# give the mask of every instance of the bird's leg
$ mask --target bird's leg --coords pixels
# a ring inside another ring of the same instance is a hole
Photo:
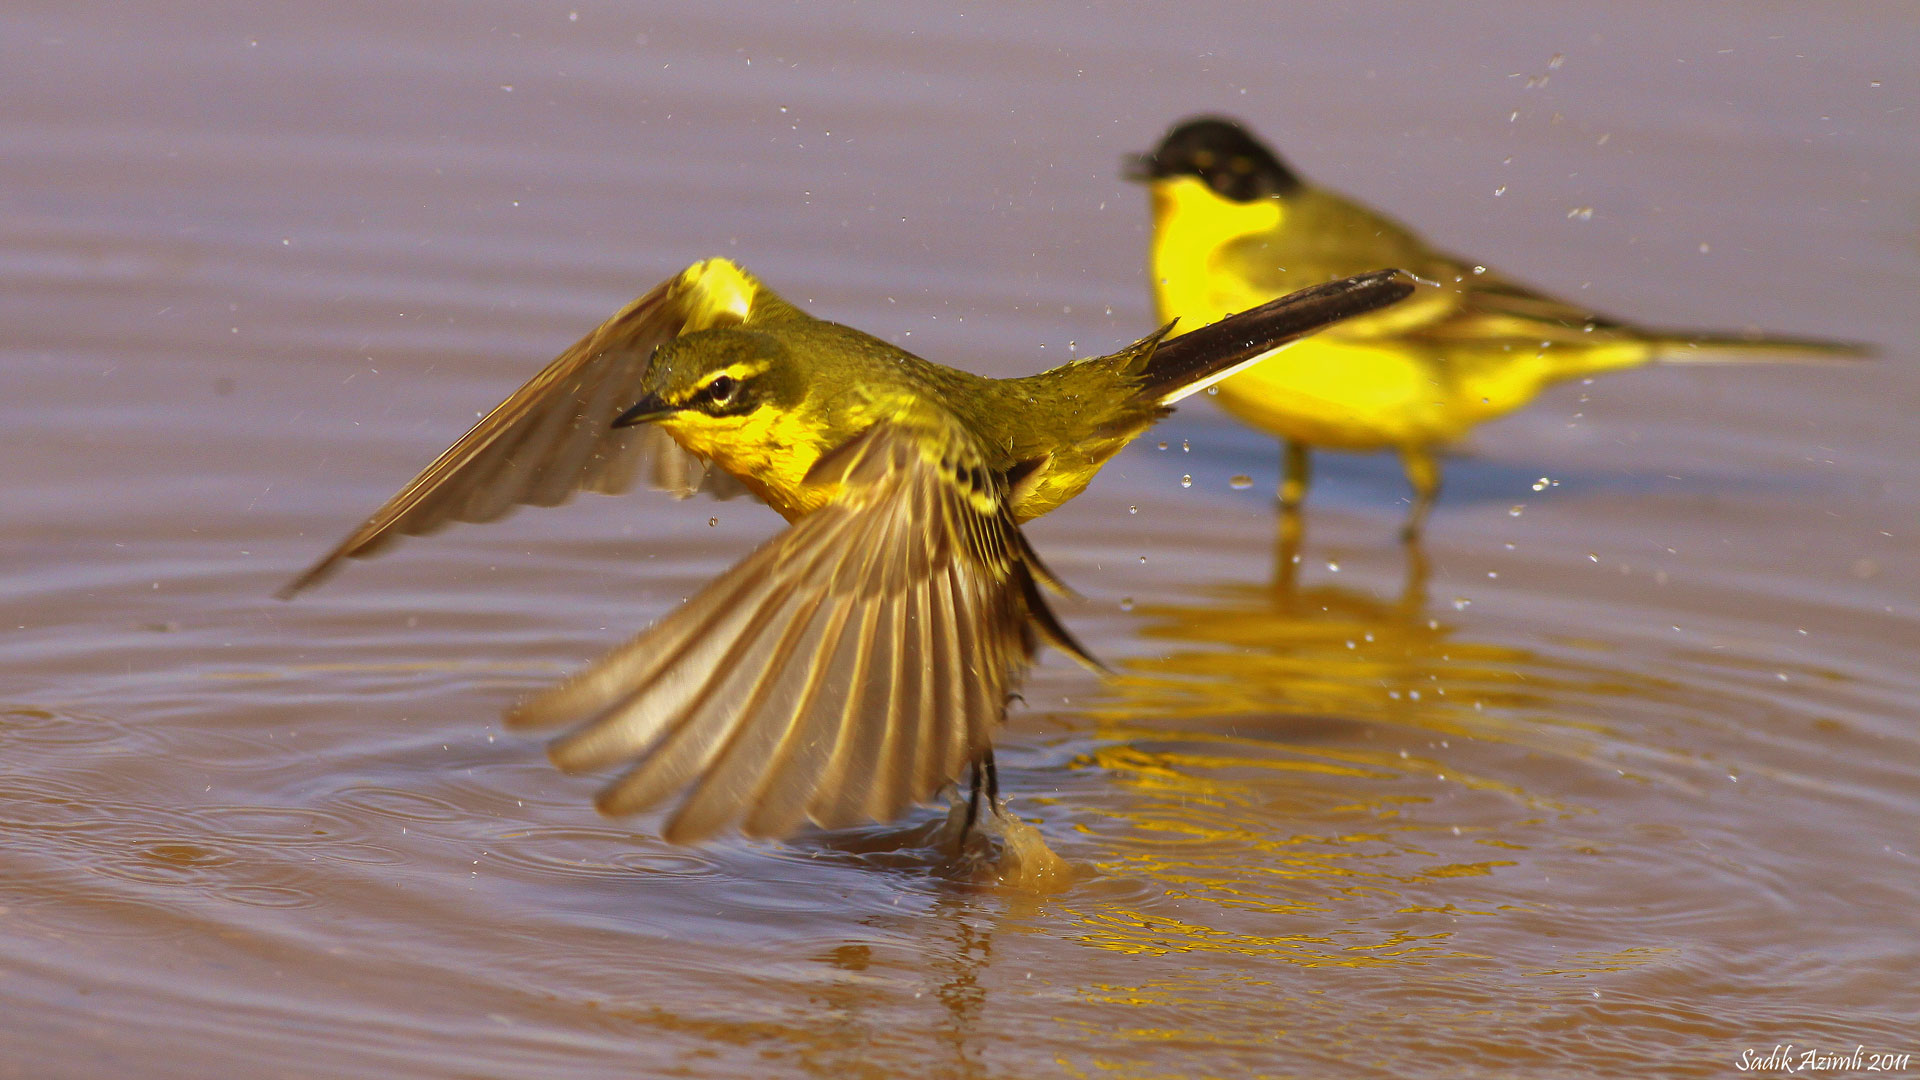
[[[1304,527],[1298,508],[1282,509],[1279,516],[1275,558],[1274,580],[1276,592],[1283,597],[1291,595],[1295,590],[1301,549],[1304,535]]]
[[[960,834],[961,845],[978,821],[982,793],[984,788],[990,812],[998,813],[998,786],[997,771],[992,750],[988,747],[973,761],[967,811]]]
[[[1279,513],[1276,559],[1276,586],[1283,593],[1290,593],[1294,587],[1299,554],[1304,534],[1304,523],[1301,508],[1311,477],[1310,451],[1306,443],[1288,439],[1282,441],[1282,478],[1278,491]]]
[[[1405,543],[1406,573],[1399,602],[1402,616],[1410,621],[1424,612],[1426,605],[1426,591],[1429,572],[1429,562],[1420,538],[1416,537]]]
[[[1401,461],[1414,495],[1413,503],[1402,529],[1402,540],[1407,543],[1417,542],[1422,532],[1427,518],[1441,487],[1441,470],[1437,459],[1429,448],[1422,447],[1403,447],[1400,452]]]
[[[966,837],[972,830],[978,819],[979,808],[982,788],[982,769],[980,760],[973,762],[969,791],[967,809],[959,835],[959,843],[963,848]]]
[[[1284,439],[1283,444],[1283,473],[1278,492],[1279,505],[1283,511],[1297,511],[1305,498],[1311,479],[1310,449],[1306,443],[1292,439]]]

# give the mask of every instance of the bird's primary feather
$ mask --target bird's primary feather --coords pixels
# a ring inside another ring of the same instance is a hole
[[[689,792],[666,830],[672,840],[696,839],[738,822],[753,834],[782,835],[806,818],[829,825],[892,816],[906,804],[927,799],[987,746],[1012,684],[1034,654],[1034,622],[1054,623],[1034,585],[1029,555],[1006,506],[1004,485],[973,486],[984,459],[972,436],[950,417],[930,409],[919,418],[877,424],[818,465],[816,481],[834,486],[836,496],[740,563],[656,626],[559,687],[513,710],[508,721],[518,727],[579,724],[551,746],[554,761],[571,772],[636,761],[598,800],[610,814],[648,809],[684,787]]]
[[[477,423],[345,539],[279,592],[284,600],[332,575],[344,559],[374,556],[402,535],[428,535],[454,522],[480,523],[500,519],[520,505],[557,506],[579,491],[622,494],[642,479],[681,498],[702,491],[726,499],[745,491],[736,480],[682,449],[661,430],[646,427],[614,429],[610,422],[637,398],[655,348],[680,335],[743,319],[756,285],[725,259],[699,262],[637,299],[582,338]]]

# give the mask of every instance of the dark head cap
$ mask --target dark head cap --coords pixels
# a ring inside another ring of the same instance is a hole
[[[1127,171],[1128,178],[1143,182],[1184,175],[1197,176],[1220,196],[1240,203],[1289,194],[1301,187],[1301,181],[1270,151],[1237,122],[1221,117],[1196,117],[1175,125],[1152,153],[1135,158]]]

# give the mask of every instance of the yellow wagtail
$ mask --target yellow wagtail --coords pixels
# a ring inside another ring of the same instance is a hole
[[[1434,250],[1408,228],[1359,204],[1304,181],[1240,124],[1220,117],[1199,117],[1176,125],[1155,150],[1132,161],[1127,174],[1150,189],[1153,223],[1149,270],[1161,319],[1197,327],[1301,288],[1378,267],[1398,266],[1442,286],[1377,315],[1351,321],[1219,384],[1218,401],[1232,415],[1285,441],[1280,503],[1288,512],[1298,507],[1309,484],[1309,448],[1398,452],[1415,497],[1403,535],[1416,536],[1441,485],[1437,451],[1479,423],[1522,407],[1553,382],[1654,362],[1728,362],[1856,356],[1868,351],[1859,345],[1830,341],[1649,329],[1607,317],[1529,289],[1479,264]]]
[[[1110,356],[1080,359],[1027,378],[996,380],[932,364],[878,339],[797,310],[729,260],[700,261],[641,297],[580,340],[484,418],[327,555],[281,591],[287,597],[330,574],[345,558],[371,555],[401,536],[502,517],[519,504],[556,505],[580,490],[618,493],[643,475],[678,494],[739,484],[788,518],[790,526],[651,628],[564,683],[512,709],[510,727],[573,726],[551,744],[551,758],[568,772],[632,763],[596,800],[609,815],[642,810],[688,788],[665,833],[686,842],[736,824],[750,835],[785,836],[807,819],[828,827],[895,818],[908,804],[924,801],[972,766],[971,825],[983,782],[995,804],[990,739],[1040,638],[1086,662],[1092,661],[1054,617],[1038,586],[1057,586],[1017,526],[1075,497],[1108,459],[1185,397],[1243,368],[1289,340],[1399,301],[1413,290],[1405,275],[1386,270],[1314,287],[1166,343],[1164,329]]]

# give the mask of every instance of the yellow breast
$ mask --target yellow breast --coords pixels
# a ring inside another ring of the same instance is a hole
[[[764,502],[791,521],[806,515],[830,499],[833,491],[805,483],[808,473],[830,447],[831,433],[816,421],[810,421],[803,411],[766,408],[742,417],[715,418],[696,413],[683,413],[660,421],[684,448],[730,473]]]
[[[1285,218],[1284,206],[1275,198],[1241,204],[1220,198],[1196,177],[1180,176],[1157,181],[1152,187],[1155,227],[1150,263],[1162,319],[1179,318],[1178,331],[1193,330],[1272,298],[1250,297],[1231,283],[1216,281],[1212,258],[1218,248],[1237,239],[1279,228]]]
[[[1217,402],[1239,420],[1277,435],[1318,446],[1359,451],[1452,441],[1477,422],[1522,404],[1537,392],[1540,376],[1528,363],[1493,363],[1510,358],[1451,355],[1473,351],[1470,345],[1448,350],[1454,363],[1443,364],[1434,346],[1417,339],[1417,332],[1436,319],[1447,319],[1457,300],[1436,289],[1432,296],[1331,330],[1275,351],[1259,364],[1219,384]],[[1176,332],[1190,330],[1274,299],[1270,283],[1251,281],[1246,272],[1221,263],[1221,254],[1237,241],[1285,227],[1288,205],[1275,198],[1243,204],[1220,198],[1195,177],[1176,177],[1154,184],[1155,235],[1150,259],[1161,317],[1180,319]],[[1461,368],[1479,374],[1459,379]]]

